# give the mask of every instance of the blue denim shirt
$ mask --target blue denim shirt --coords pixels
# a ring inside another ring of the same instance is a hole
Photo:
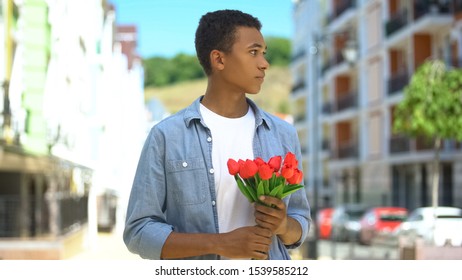
[[[210,131],[204,123],[200,113],[200,97],[188,107],[163,120],[152,128],[142,150],[130,195],[123,238],[128,249],[146,259],[160,259],[161,250],[167,238],[172,231],[186,233],[219,233],[214,176],[212,162],[212,148],[213,140]],[[289,151],[294,153],[297,159],[301,159],[300,146],[295,128],[286,122],[259,109],[249,98],[248,103],[255,112],[256,130],[253,145],[254,157],[260,157],[266,161],[271,157],[277,155],[284,156]],[[303,189],[284,198],[287,208],[287,214],[299,222],[302,229],[302,238],[295,244],[287,247],[274,235],[269,253],[269,259],[290,259],[287,249],[299,246],[307,236],[311,221],[309,206],[305,190]],[[221,259],[216,255],[204,255],[189,259]],[[299,169],[302,170],[301,160],[299,160]]]

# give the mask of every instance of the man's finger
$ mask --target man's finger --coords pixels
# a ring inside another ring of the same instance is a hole
[[[273,205],[277,208],[279,209],[283,209],[285,206],[284,202],[280,199],[275,197],[267,196],[260,196],[260,200],[266,204],[269,205]]]

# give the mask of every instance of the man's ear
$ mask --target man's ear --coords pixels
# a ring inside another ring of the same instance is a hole
[[[212,69],[221,70],[225,69],[224,68],[224,56],[223,52],[216,50],[212,50],[210,54],[210,60]]]

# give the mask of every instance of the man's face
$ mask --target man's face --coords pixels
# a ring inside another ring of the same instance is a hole
[[[244,93],[254,94],[258,93],[264,80],[265,72],[268,68],[269,64],[264,56],[266,52],[266,45],[262,35],[258,29],[246,27],[238,27],[236,31],[234,44],[233,44],[231,52],[225,54],[225,59],[224,68],[222,73],[223,77],[228,83],[232,90],[235,90]]]

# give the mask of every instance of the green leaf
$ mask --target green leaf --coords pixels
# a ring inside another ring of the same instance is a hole
[[[282,199],[283,198],[290,194],[291,194],[297,191],[302,188],[303,188],[303,185],[295,184],[290,184],[292,185],[287,185],[287,186],[284,190],[280,198]]]
[[[247,188],[248,192],[252,198],[252,202],[254,202],[258,201],[258,198],[256,194],[256,190],[253,188],[249,188],[251,187]]]
[[[255,202],[254,197],[252,194],[252,189],[245,185],[241,178],[237,175],[235,175],[235,179],[237,183],[238,187],[243,195],[249,200],[250,203]]]
[[[244,181],[248,187],[249,186],[251,188],[252,188],[256,189],[257,185],[255,179],[256,178],[247,178],[249,179],[244,179]]]
[[[264,186],[264,192],[265,194],[269,194],[270,192],[269,184],[269,180],[263,180],[262,182]]]
[[[273,173],[271,179],[270,177],[269,182],[270,192],[271,192],[276,185],[276,175],[277,174]]]
[[[258,186],[260,184],[261,180],[260,176],[258,175],[258,171],[254,176],[255,184],[255,186]]]
[[[257,192],[257,198],[258,198],[266,193],[264,191],[263,181],[260,181],[259,185],[258,183]]]
[[[278,193],[282,193],[283,189],[284,189],[284,185],[282,184],[279,185],[273,188],[269,194],[269,196],[276,197],[277,197]]]

